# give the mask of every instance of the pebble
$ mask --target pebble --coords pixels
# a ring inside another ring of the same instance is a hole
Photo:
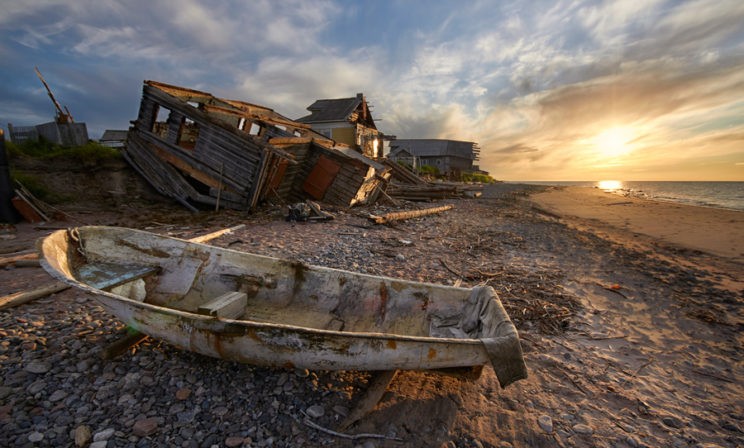
[[[337,405],[333,407],[333,411],[337,414],[343,417],[344,417],[348,416],[349,412],[349,407]]]
[[[325,413],[325,411],[323,407],[318,405],[313,405],[306,409],[306,413],[309,417],[313,418],[317,418],[322,417]]]
[[[244,443],[244,438],[240,437],[228,437],[224,442],[226,447],[231,448],[239,447],[243,445]]]
[[[91,439],[91,430],[88,426],[84,425],[79,425],[74,431],[74,441],[76,447],[82,447],[86,446]]]
[[[182,388],[177,391],[175,395],[177,400],[187,400],[191,394],[191,389],[187,388]]]
[[[669,416],[662,418],[662,423],[666,426],[668,427],[677,429],[682,427],[683,425],[681,421],[674,417]]]
[[[57,390],[48,398],[50,402],[54,403],[55,402],[62,400],[67,397],[68,393],[63,390]]]
[[[633,448],[637,448],[640,446],[640,442],[635,437],[627,434],[624,440],[626,444]]]
[[[40,392],[46,388],[47,384],[45,381],[40,380],[33,383],[26,389],[29,394],[31,395],[35,395]]]
[[[580,423],[578,424],[577,424],[572,427],[573,431],[579,434],[592,434],[594,431],[591,427],[585,424]]]
[[[109,440],[114,434],[116,429],[112,428],[108,428],[106,429],[98,432],[93,436],[93,440],[94,442],[105,441]]]
[[[145,437],[151,435],[157,431],[158,425],[158,419],[153,417],[148,418],[135,421],[132,430],[133,434],[140,437]]]
[[[549,433],[549,434],[553,432],[553,422],[551,417],[546,415],[541,415],[538,419],[538,423],[541,428],[547,433]]]
[[[53,366],[47,362],[37,361],[33,361],[25,366],[24,370],[31,373],[40,374],[49,372]]]
[[[357,374],[312,372],[305,369],[269,369],[221,361],[182,351],[152,339],[113,360],[101,362],[98,355],[102,347],[114,341],[124,326],[89,298],[78,297],[74,300],[54,301],[42,306],[32,303],[17,310],[38,309],[43,318],[28,318],[26,326],[16,323],[16,313],[0,313],[0,354],[3,364],[0,374],[0,446],[71,446],[95,448],[114,447],[141,448],[163,446],[187,447],[236,446],[333,446],[335,438],[302,426],[302,409],[324,427],[333,428],[349,413],[350,393],[356,394],[363,381]],[[453,279],[438,263],[427,264],[416,251],[424,245],[395,250],[406,263],[397,262],[368,250],[378,243],[380,230],[369,230],[371,238],[346,238],[354,244],[334,244],[333,238],[319,239],[316,246],[287,244],[274,255],[296,255],[303,262],[341,268],[349,268],[381,275],[399,274],[416,280],[446,283]],[[534,409],[531,418],[514,424],[515,446],[520,446],[520,439],[539,428],[567,445],[581,444],[582,426],[571,427],[580,421],[610,431],[603,421],[576,418],[573,402],[550,408],[537,387],[536,394],[526,393],[514,403],[534,399],[522,407]],[[630,419],[638,429],[622,424],[613,443],[632,447],[665,445],[656,434],[646,435],[645,422]],[[445,447],[478,447],[477,434],[458,424],[444,423],[444,432],[431,440],[456,440]],[[710,416],[710,426],[720,430],[715,440],[725,447],[725,438],[741,434],[725,433],[741,423],[738,412],[727,418],[717,411]],[[439,431],[436,410],[432,421],[405,434],[406,444],[417,445],[420,434]],[[391,435],[401,431],[384,422],[369,431]],[[560,362],[583,363],[579,351],[569,356],[556,352]],[[391,444],[385,441],[357,440],[354,446],[368,448]],[[513,447],[507,441],[494,442],[482,437],[484,446]],[[509,418],[510,411],[498,411],[496,416]],[[493,400],[506,400],[504,395],[494,394]],[[254,246],[260,251],[268,247],[263,243]],[[422,232],[423,242],[431,234]],[[480,382],[478,388],[487,386],[489,382]],[[45,326],[34,326],[33,322],[43,322]],[[407,223],[401,225],[409,235]],[[526,382],[520,387],[530,390]],[[679,422],[684,429],[686,420]]]
[[[44,439],[44,434],[36,431],[28,435],[28,440],[33,443],[35,443],[39,442]]]

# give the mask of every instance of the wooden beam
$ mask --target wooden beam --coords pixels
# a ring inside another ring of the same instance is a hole
[[[0,310],[4,310],[10,308],[23,304],[42,297],[68,289],[70,286],[61,282],[56,282],[28,291],[20,292],[0,297]]]
[[[344,420],[339,427],[340,430],[344,430],[371,412],[378,404],[386,391],[388,386],[393,380],[398,370],[388,370],[386,371],[373,372],[368,385],[367,389],[354,408]]]
[[[0,267],[4,267],[8,265],[15,264],[22,260],[38,260],[38,254],[34,252],[29,253],[7,257],[0,258]]]
[[[454,205],[447,205],[443,206],[417,210],[389,213],[381,216],[371,215],[368,218],[377,224],[383,224],[394,221],[414,218],[443,212],[452,209]]]

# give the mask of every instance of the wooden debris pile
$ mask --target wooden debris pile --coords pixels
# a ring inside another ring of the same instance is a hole
[[[209,93],[152,81],[145,81],[138,117],[129,131],[124,156],[137,172],[161,193],[172,198],[190,210],[197,211],[204,208],[250,210],[265,201],[295,202],[310,198],[326,203],[345,207],[374,202],[389,178],[388,169],[363,155],[316,132],[307,124],[291,120],[266,107],[235,100],[218,98]]]
[[[386,194],[395,199],[415,201],[427,201],[456,198],[471,197],[478,197],[482,194],[483,186],[476,184],[466,184],[454,182],[430,182],[418,176],[408,169],[391,160],[383,159],[381,162],[390,169],[392,176],[386,190]]]

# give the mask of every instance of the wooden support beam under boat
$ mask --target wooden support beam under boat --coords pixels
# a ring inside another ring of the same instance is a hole
[[[374,371],[368,385],[367,389],[364,394],[359,400],[354,408],[339,426],[339,430],[344,430],[364,417],[372,411],[378,404],[387,390],[388,385],[394,380],[398,370]]]

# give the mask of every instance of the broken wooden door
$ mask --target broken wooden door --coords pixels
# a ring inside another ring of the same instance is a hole
[[[321,155],[310,173],[303,184],[303,190],[315,199],[322,200],[327,190],[333,182],[336,176],[339,172],[341,168],[340,164],[325,156]]]

